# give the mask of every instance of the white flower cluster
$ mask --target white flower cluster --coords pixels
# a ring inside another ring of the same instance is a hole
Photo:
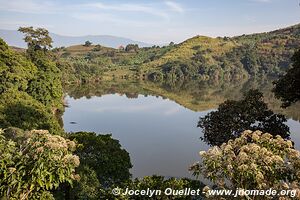
[[[253,132],[248,130],[243,132],[241,136],[234,140],[230,140],[219,147],[215,146],[207,151],[201,151],[202,163],[195,163],[191,168],[195,175],[203,175],[211,180],[221,188],[263,189],[267,189],[272,188],[280,190],[285,189],[296,189],[299,200],[300,198],[300,152],[294,149],[292,142],[289,140],[285,140],[279,135],[275,137],[268,133],[263,133],[260,131]],[[281,197],[285,199],[289,197]]]

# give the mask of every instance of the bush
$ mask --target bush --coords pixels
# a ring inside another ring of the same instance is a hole
[[[285,116],[280,114],[276,114],[268,108],[268,105],[264,102],[263,98],[263,94],[257,90],[250,90],[244,94],[244,98],[238,101],[230,100],[225,101],[224,103],[220,104],[217,110],[211,112],[205,116],[200,118],[198,123],[198,127],[202,128],[204,135],[202,139],[206,142],[211,145],[220,145],[230,139],[233,139],[239,136],[243,130],[251,129],[249,130],[260,130],[271,133],[273,135],[280,135],[285,138],[289,138],[289,127],[283,123],[287,121]]]
[[[248,130],[249,131],[244,131],[240,137],[223,144],[219,147],[215,146],[207,151],[200,152],[202,159],[202,163],[196,163],[190,168],[194,175],[203,175],[214,183],[220,188],[234,189],[238,188],[245,189],[256,189],[265,190],[272,188],[277,190],[290,189],[298,190],[297,191],[298,198],[300,198],[300,189],[299,185],[300,181],[300,152],[293,148],[293,143],[289,140],[284,140],[280,135],[272,136],[271,134],[258,131],[253,132]]]
[[[17,127],[25,130],[38,129],[43,129],[48,130],[52,133],[62,135],[62,129],[59,124],[57,120],[51,111],[51,108],[48,108],[44,105],[26,93],[12,90],[10,90],[0,95],[0,127],[2,128],[13,127]]]
[[[74,180],[79,180],[79,176],[75,174],[75,169],[79,164],[79,158],[71,153],[75,150],[76,144],[73,142],[56,135],[52,135],[47,131],[41,130],[23,131],[19,129],[8,129],[4,131],[0,130],[0,197],[5,197],[8,199],[49,199],[53,198],[49,191],[58,187],[60,183],[67,182],[71,185]]]

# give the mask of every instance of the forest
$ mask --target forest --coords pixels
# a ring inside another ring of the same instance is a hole
[[[260,80],[272,80],[273,94],[282,102],[282,107],[286,108],[297,103],[300,98],[300,49],[300,24],[271,32],[234,37],[214,38],[197,36],[178,44],[171,43],[162,47],[157,46],[140,48],[134,43],[118,49],[109,48],[87,41],[83,44],[69,47],[52,48],[52,40],[47,29],[20,26],[19,31],[24,34],[24,39],[28,46],[27,49],[16,50],[0,38],[0,199],[164,199],[201,199],[205,196],[159,196],[152,198],[141,196],[115,196],[112,192],[112,188],[120,188],[144,189],[149,187],[162,189],[169,188],[183,189],[187,188],[210,190],[200,179],[170,178],[155,175],[133,180],[130,171],[132,165],[129,154],[112,135],[89,132],[66,133],[60,118],[65,109],[64,98],[64,91],[79,85],[84,94],[92,95],[97,92],[101,95],[112,88],[109,81],[125,81],[124,88],[128,89],[128,96],[134,98],[136,93],[140,93],[144,90],[169,98],[176,96],[182,104],[197,109],[207,109],[197,107],[197,103],[186,102],[187,98],[192,99],[193,92],[207,92],[203,88],[214,90],[214,85],[222,84],[226,87],[235,81]],[[300,152],[295,149],[291,140],[289,127],[284,124],[287,120],[286,116],[274,112],[265,101],[265,94],[258,90],[251,89],[244,92],[242,99],[221,99],[208,107],[218,108],[199,119],[198,127],[202,128],[204,141],[212,147],[207,152],[200,152],[203,163],[191,163],[190,170],[196,177],[203,176],[210,180],[216,188],[265,189],[269,188],[282,189],[287,188],[297,190],[296,198],[300,199]],[[95,85],[104,82],[100,90],[85,90],[85,84]],[[139,88],[130,88],[129,81],[138,81],[143,86]],[[186,88],[183,95],[177,88]],[[77,92],[69,94],[76,97]],[[294,197],[283,197],[289,199]]]

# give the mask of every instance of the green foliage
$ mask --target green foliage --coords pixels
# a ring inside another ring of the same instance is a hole
[[[33,27],[21,27],[17,30],[25,34],[25,36],[24,40],[28,45],[28,50],[29,52],[39,50],[41,49],[46,50],[50,49],[52,46],[52,39],[49,35],[49,34],[48,30],[41,28],[34,29]]]
[[[243,130],[261,130],[265,132],[268,132],[274,135],[280,135],[285,138],[289,137],[289,127],[283,123],[287,121],[284,115],[279,114],[275,114],[272,110],[268,109],[267,104],[263,100],[263,94],[257,90],[249,90],[241,101],[228,100],[221,104],[219,106],[217,110],[211,112],[204,117],[200,118],[198,123],[198,127],[202,128],[204,135],[202,139],[206,142],[211,145],[220,145],[230,139],[233,139],[237,137],[241,134]]]
[[[84,46],[88,47],[92,45],[92,42],[88,41],[86,41],[84,45]]]
[[[242,63],[247,72],[252,76],[256,76],[256,75],[258,72],[259,67],[258,64],[257,56],[256,54],[257,50],[251,49],[251,50],[247,52],[241,60]]]
[[[201,191],[204,185],[200,181],[183,178],[184,179],[174,178],[167,178],[160,176],[152,175],[154,176],[146,176],[141,179],[137,179],[131,180],[123,184],[118,186],[116,185],[110,188],[101,191],[101,199],[127,200],[171,200],[171,199],[182,200],[203,199]],[[192,195],[183,196],[177,195],[165,195],[164,192],[167,188],[171,188],[175,190],[183,190],[187,188],[194,190],[199,190],[199,195],[192,196]],[[154,194],[152,197],[140,195],[130,195],[122,194],[126,192],[126,188],[133,190],[147,190],[148,188],[152,190],[161,190],[161,194],[159,195]],[[112,194],[112,188],[119,188],[120,195],[116,195]]]
[[[100,194],[104,191],[97,177],[96,171],[86,165],[81,164],[76,170],[80,177],[80,181],[79,182],[75,182],[74,186],[71,190],[70,193],[70,197],[71,199],[84,200],[86,199],[91,200],[96,200],[100,198],[98,197],[103,196]]]
[[[116,183],[120,183],[128,180],[131,176],[129,170],[132,166],[130,160],[129,153],[124,149],[122,149],[120,144],[118,140],[112,139],[111,135],[102,135],[90,132],[78,132],[76,133],[70,133],[68,137],[73,140],[76,140],[81,146],[77,148],[76,153],[80,158],[82,164],[87,166],[96,172],[98,180],[104,187],[109,186]]]
[[[204,185],[199,181],[187,179],[185,178],[181,179],[177,178],[171,178],[167,179],[161,176],[157,176],[153,175],[155,176],[147,176],[141,179],[137,179],[133,180],[131,184],[129,184],[128,188],[138,190],[147,190],[147,188],[156,189],[158,189],[162,191],[162,195],[157,195],[159,196],[154,195],[153,197],[138,196],[134,196],[129,199],[133,199],[138,200],[155,199],[167,199],[165,200],[172,199],[185,200],[198,199],[202,199],[201,197],[202,195],[200,191],[199,193],[200,195],[191,196],[191,195],[186,196],[174,195],[164,195],[163,193],[167,188],[171,188],[175,190],[183,190],[187,188],[198,191],[197,190],[201,191]]]
[[[137,44],[129,44],[125,47],[125,51],[128,52],[136,52],[140,49],[139,48]]]
[[[34,29],[31,27],[20,27],[19,31],[25,34],[25,38],[24,39],[28,46],[28,48],[26,51],[27,55],[32,62],[36,66],[37,70],[35,76],[30,79],[27,79],[28,83],[27,85],[26,92],[42,103],[47,106],[56,107],[61,107],[62,92],[61,79],[61,71],[57,68],[55,63],[51,61],[51,56],[47,49],[51,48],[52,39],[49,35],[49,32],[45,29],[40,28]],[[14,71],[17,74],[21,72]]]
[[[58,58],[59,67],[63,75],[63,83],[68,84],[89,82],[94,83],[102,79],[104,80],[116,78],[121,79],[139,79],[143,77],[143,68],[141,65],[159,58],[159,57],[175,47],[171,46],[165,46],[161,48],[157,47],[151,47],[139,48],[138,51],[129,51],[131,52],[96,45],[95,47],[90,48],[79,46],[73,46],[66,48],[66,52],[57,52],[56,54]]]
[[[206,151],[199,152],[202,158],[202,163],[196,163],[190,168],[194,175],[202,175],[210,180],[217,185],[219,189],[232,189],[234,190],[238,188],[251,190],[255,189],[266,190],[270,188],[277,190],[289,189],[292,190],[297,190],[296,200],[300,197],[300,192],[299,188],[300,178],[299,174],[300,168],[300,152],[294,149],[291,140],[284,140],[281,136],[277,135],[276,137],[268,133],[263,133],[260,131],[253,132],[248,130],[243,132],[242,135],[234,140],[230,140],[219,147],[216,146]]]
[[[48,55],[42,50],[38,50],[32,51],[30,57],[31,61],[25,57],[11,50],[3,40],[0,40],[0,72],[1,76],[0,81],[0,128],[6,128],[12,126],[24,129],[24,130],[39,129],[44,129],[48,130],[52,133],[57,133],[61,134],[62,130],[53,114],[56,109],[62,109],[62,89],[59,69],[55,65],[50,59]],[[40,43],[34,39],[34,43]]]
[[[26,93],[24,92],[20,92],[13,90],[0,94],[0,127],[2,128],[13,127],[17,127],[25,130],[38,129],[43,129],[48,130],[52,133],[57,134],[62,134],[62,129],[50,109],[46,107],[41,103]]]
[[[37,68],[33,63],[29,61],[23,56],[17,53],[10,49],[6,43],[0,38],[0,93],[2,93],[10,89],[15,89],[21,91],[25,91],[28,87],[28,83],[34,78],[36,73],[37,73]]]
[[[44,105],[56,107],[60,107],[63,94],[62,93],[61,72],[54,62],[53,62],[45,55],[41,51],[37,50],[34,54],[33,58],[35,64],[38,68],[38,72],[36,76],[30,81],[28,85],[27,92],[29,94],[39,101],[43,103]]]
[[[101,49],[101,45],[97,44],[99,45],[95,45],[95,48],[94,46],[93,51],[100,51]]]
[[[300,100],[300,50],[298,50],[293,56],[292,58],[293,66],[289,69],[285,75],[279,78],[280,79],[274,82],[275,86],[273,90],[277,98],[280,98],[283,102],[282,107],[287,107],[296,102]]]
[[[246,35],[230,38],[213,38],[202,36],[197,36],[189,39],[179,44],[173,44],[161,47],[156,46],[140,48],[136,45],[130,44],[126,46],[125,51],[104,47],[97,46],[83,47],[83,45],[68,47],[65,52],[57,52],[59,61],[65,62],[70,66],[62,70],[64,74],[64,82],[68,83],[81,82],[97,82],[101,79],[105,80],[117,78],[146,79],[153,81],[164,82],[172,86],[190,81],[191,77],[195,80],[202,81],[211,80],[215,82],[226,81],[240,81],[250,78],[260,78],[270,76],[277,76],[283,73],[289,66],[290,62],[289,57],[295,48],[299,43],[299,24],[288,28],[271,32],[258,34]],[[170,67],[174,68],[169,76],[166,67]],[[163,72],[163,79],[157,77],[156,75]],[[178,65],[184,65],[187,73]]]
[[[19,129],[7,129],[4,134],[1,129],[0,136],[0,197],[5,197],[9,199],[53,199],[52,195],[48,191],[49,191],[58,187],[60,183],[67,182],[71,185],[74,180],[79,180],[79,176],[75,174],[75,169],[79,164],[79,158],[71,153],[75,150],[76,144],[59,136],[49,134],[48,131],[40,130],[27,131],[25,132]]]
[[[194,76],[201,78],[203,80],[223,80],[230,81],[241,80],[250,77],[254,77],[277,76],[283,73],[289,66],[289,57],[294,48],[299,45],[300,35],[299,37],[300,26],[296,25],[288,28],[266,33],[256,34],[230,38],[211,38],[203,36],[197,36],[189,39],[177,45],[172,49],[157,59],[143,64],[143,67],[150,77],[153,72],[158,70],[163,71],[165,66],[171,63],[180,62],[188,65],[188,69],[195,68],[200,69],[194,73]]]

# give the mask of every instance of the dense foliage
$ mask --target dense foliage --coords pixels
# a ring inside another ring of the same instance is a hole
[[[181,43],[154,61],[145,63],[144,66],[152,80],[153,73],[162,73],[165,81],[181,81],[191,77],[191,75],[202,80],[225,80],[229,81],[240,80],[251,77],[277,76],[285,71],[289,66],[289,58],[295,48],[300,45],[300,24],[286,28],[266,33],[246,35],[231,38],[227,37],[221,38],[211,38],[203,36],[196,36]],[[171,69],[171,77],[170,70],[166,71],[164,69],[166,66]],[[190,70],[191,74],[185,74],[186,69]]]
[[[15,199],[53,199],[53,195],[58,199],[189,199],[194,197],[157,196],[150,198],[140,196],[112,195],[112,189],[116,187],[135,189],[164,189],[168,187],[176,189],[192,188],[197,189],[202,188],[202,184],[197,181],[154,176],[131,180],[130,170],[132,166],[128,152],[122,148],[119,142],[108,135],[84,132],[64,134],[54,114],[62,108],[62,83],[111,81],[96,89],[94,85],[82,85],[79,91],[71,90],[69,95],[77,97],[84,95],[89,97],[94,94],[101,95],[107,92],[124,92],[130,98],[136,98],[138,94],[158,94],[166,98],[175,98],[179,103],[198,109],[215,105],[224,100],[213,95],[223,93],[234,98],[233,89],[239,92],[228,80],[244,80],[251,76],[263,80],[264,76],[281,74],[289,65],[288,58],[293,47],[299,44],[299,25],[282,30],[266,33],[230,38],[212,38],[197,36],[178,45],[172,44],[162,47],[157,46],[142,48],[132,44],[116,49],[95,45],[88,41],[83,45],[57,48],[50,51],[52,40],[47,30],[39,28],[23,27],[19,29],[25,36],[25,41],[28,45],[26,52],[18,53],[11,50],[4,41],[0,38],[0,128],[5,128],[5,133],[0,132],[0,196]],[[287,179],[293,188],[293,181],[300,182],[296,177],[299,170],[299,154],[292,150],[291,143],[283,140],[279,135],[275,140],[271,135],[247,132],[234,141],[230,140],[240,136],[242,131],[248,129],[255,130],[259,129],[274,135],[279,134],[286,139],[289,135],[289,128],[284,124],[286,118],[271,111],[263,100],[262,94],[255,90],[250,90],[241,101],[227,101],[219,106],[217,110],[200,119],[198,126],[203,128],[205,141],[212,145],[219,145],[229,140],[230,145],[237,145],[232,151],[239,157],[239,146],[246,146],[243,152],[248,154],[255,142],[264,148],[253,148],[257,152],[270,157],[270,163],[280,167],[272,169],[278,174],[272,179],[270,170],[262,171],[261,159],[256,161],[255,176],[248,175],[243,166],[234,176],[240,177],[246,173],[245,180],[233,182],[234,186],[248,187],[247,183],[254,187],[263,180],[256,178],[260,172],[265,176],[269,186],[281,187],[276,183],[289,173]],[[215,159],[213,166],[218,162],[226,162],[219,157],[215,157],[212,153],[223,151],[229,145],[223,144],[220,148],[216,147],[207,153],[206,161],[203,166],[197,165],[192,167],[196,174],[206,167],[207,177],[216,180],[214,176],[231,180],[231,175],[218,173],[223,168],[211,169],[210,159]],[[116,86],[117,79],[149,79],[154,82],[138,82],[137,85],[123,84]],[[294,159],[290,169],[286,170],[286,163],[281,162],[280,158]],[[236,165],[250,161],[243,158],[242,162],[234,157],[231,164]],[[298,68],[299,60],[294,59],[294,68]],[[70,140],[78,141],[79,145],[75,152],[75,143]],[[286,75],[286,81],[297,76]],[[215,170],[215,174],[209,174],[208,170]],[[214,103],[208,103],[209,98],[214,99]],[[72,154],[74,151],[80,158],[80,167],[78,157]],[[221,88],[213,88],[217,84],[221,84]],[[36,131],[31,129],[43,129],[48,131]],[[292,67],[290,74],[296,75]],[[53,134],[59,134],[68,138],[64,138]],[[226,167],[228,162],[219,166]],[[225,87],[233,90],[224,91]],[[7,127],[18,127],[22,130]],[[290,97],[287,101],[294,102]],[[257,137],[261,137],[261,143]],[[271,144],[275,148],[269,148]],[[243,85],[239,84],[241,90]]]
[[[44,51],[38,50],[31,54],[32,61],[38,68],[38,72],[34,78],[29,82],[27,92],[36,99],[44,104],[44,105],[59,108],[61,107],[62,96],[63,96],[62,92],[61,73],[59,69],[54,62],[49,59],[48,55],[44,53]]]
[[[69,133],[67,137],[78,142],[78,147],[75,152],[80,158],[81,165],[76,171],[81,177],[80,182],[76,183],[73,188],[67,187],[64,192],[68,195],[70,199],[98,199],[107,193],[106,190],[110,189],[111,186],[115,185],[119,185],[130,180],[131,175],[129,170],[132,166],[128,152],[120,146],[119,141],[112,138],[111,135],[102,135],[90,132]]]
[[[48,108],[40,102],[29,95],[25,92],[21,92],[13,90],[0,94],[0,128],[13,127],[17,127],[25,130],[40,129],[48,130],[52,133],[62,135],[62,130],[58,122],[55,117],[51,111],[51,108]]]
[[[92,179],[93,174],[91,174],[91,182],[89,182],[87,189],[91,193],[81,193],[84,195],[76,198],[79,199],[89,199],[93,200],[100,199],[123,200],[172,200],[170,199],[179,200],[194,200],[203,198],[201,190],[204,186],[200,181],[183,178],[184,179],[174,178],[167,178],[160,176],[152,175],[154,176],[147,176],[140,179],[137,178],[133,180],[129,180],[119,185],[115,185],[109,188],[99,187],[99,183],[94,185],[90,183],[95,183],[93,177]],[[189,188],[196,191],[199,190],[198,195],[165,195],[164,192],[167,188],[171,188],[175,190],[184,190],[187,188]],[[154,190],[161,190],[162,192],[160,196],[155,194],[151,197],[146,195],[133,195],[125,194],[127,189],[139,191],[143,190],[147,191],[148,188]],[[113,194],[112,189],[117,188],[119,194]]]
[[[7,129],[4,133],[1,129],[0,132],[0,196],[9,199],[53,199],[53,197],[49,191],[58,187],[60,183],[67,182],[71,184],[75,180],[79,180],[79,176],[75,174],[75,169],[79,164],[79,158],[71,153],[75,150],[75,143],[56,135],[49,134],[48,131],[41,130],[23,131],[19,129]]]
[[[300,100],[300,50],[298,50],[293,56],[292,58],[293,66],[289,69],[288,70],[284,76],[280,77],[280,79],[276,81],[275,82],[275,87],[273,90],[276,96],[276,97],[280,98],[283,102],[282,107],[287,107],[296,102]]]
[[[76,140],[81,146],[77,148],[75,153],[80,157],[82,165],[87,165],[96,172],[98,178],[101,184],[105,186],[110,185],[115,183],[119,183],[128,180],[131,176],[129,170],[132,166],[130,160],[129,154],[126,150],[122,149],[120,144],[118,140],[112,139],[111,135],[103,135],[90,132],[79,132],[75,133],[71,133],[67,136],[72,140]]]
[[[249,131],[244,131],[240,137],[223,144],[219,147],[215,146],[207,151],[200,152],[202,159],[202,163],[196,163],[191,167],[191,171],[193,171],[194,175],[203,175],[217,185],[221,189],[232,189],[234,190],[238,188],[251,190],[256,189],[266,190],[272,188],[277,190],[292,189],[297,191],[296,199],[300,199],[300,189],[299,185],[300,181],[300,152],[294,149],[291,140],[284,140],[280,135],[272,136],[271,134],[258,131],[253,132],[248,130]],[[285,199],[289,199],[287,195]]]
[[[145,195],[112,195],[111,190],[106,192],[105,197],[106,199],[123,200],[161,200],[159,199],[170,200],[172,199],[177,200],[191,200],[202,199],[203,195],[199,192],[200,195],[165,195],[164,192],[167,188],[171,188],[175,190],[183,190],[187,188],[197,191],[198,189],[200,192],[204,185],[200,181],[183,178],[184,179],[174,178],[167,178],[160,176],[152,175],[154,176],[147,176],[140,179],[131,180],[123,185],[119,189],[120,193],[124,193],[126,188],[140,191],[142,190],[146,190],[149,188],[155,190],[160,190],[162,191],[161,195],[154,195],[150,197]]]
[[[257,90],[250,90],[244,94],[244,99],[237,101],[233,100],[229,100],[219,105],[218,109],[209,113],[205,116],[200,118],[198,123],[198,127],[202,128],[204,136],[202,139],[206,142],[211,145],[220,145],[230,139],[233,139],[237,137],[241,134],[243,130],[260,130],[271,133],[273,135],[280,135],[284,138],[289,137],[289,127],[283,123],[287,121],[285,116],[280,114],[275,114],[272,110],[268,109],[267,104],[263,100],[263,94]]]
[[[0,38],[0,93],[2,93],[10,89],[14,89],[22,91],[26,91],[28,87],[28,82],[32,79],[33,79],[35,75],[37,72],[37,67],[23,56],[17,53],[10,49],[6,43]]]
[[[49,36],[47,31],[43,29],[37,29],[35,30],[31,27],[27,28],[20,28],[20,30],[26,34],[25,41],[29,44],[26,53],[19,53],[14,51],[0,38],[0,72],[1,76],[0,81],[0,128],[6,128],[12,126],[27,130],[36,129],[44,129],[48,130],[52,133],[58,134],[62,134],[62,129],[59,125],[53,114],[58,110],[62,110],[62,94],[61,73],[54,62],[53,62],[47,48],[51,47],[52,40]]]

